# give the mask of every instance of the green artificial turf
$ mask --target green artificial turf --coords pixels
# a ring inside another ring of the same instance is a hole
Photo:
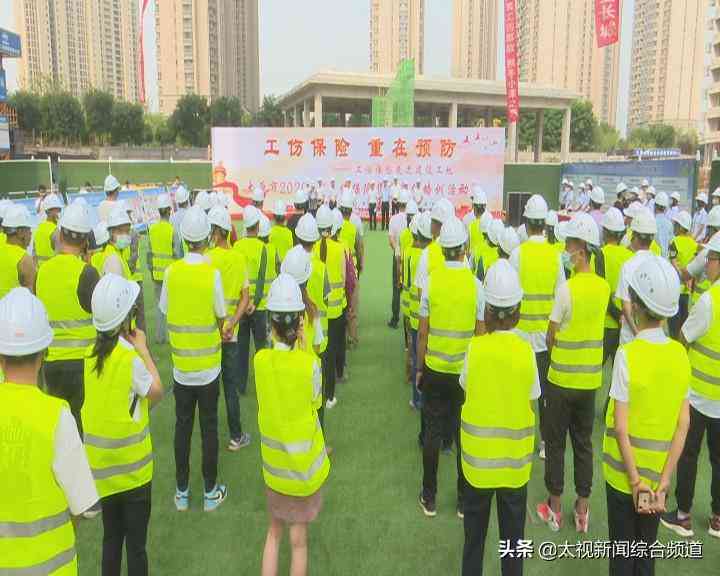
[[[309,531],[309,573],[321,575],[459,575],[463,543],[463,525],[455,514],[455,456],[441,456],[437,518],[425,519],[417,503],[422,471],[421,455],[417,445],[418,415],[409,408],[410,389],[404,380],[402,331],[387,328],[391,300],[390,251],[385,233],[366,234],[366,271],[361,280],[360,347],[349,353],[349,382],[338,384],[338,405],[326,413],[326,439],[333,448],[331,473],[324,489],[324,509]],[[174,509],[174,466],[173,451],[174,405],[171,389],[171,367],[168,346],[152,347],[168,394],[152,414],[152,435],[155,457],[152,516],[149,529],[148,550],[151,573],[169,575],[259,574],[267,521],[257,424],[257,408],[252,377],[246,397],[241,397],[242,426],[252,434],[252,445],[234,454],[225,450],[228,438],[222,393],[219,409],[220,448],[219,479],[228,485],[228,499],[215,513],[203,514],[199,424],[195,426],[192,451],[190,511],[180,514]],[[657,563],[658,576],[679,572],[707,576],[720,574],[720,542],[706,534],[710,507],[710,475],[707,451],[702,449],[694,508],[695,536],[704,543],[702,560],[662,560]],[[534,517],[527,522],[526,537],[537,545],[544,541],[577,543],[571,513],[574,500],[572,457],[568,442],[566,462],[565,526],[555,535]],[[601,421],[597,416],[594,436],[595,460],[594,490],[591,502],[590,532],[579,540],[607,540],[605,490],[600,463]],[[81,575],[100,574],[102,524],[100,518],[81,522],[77,531]],[[535,558],[525,562],[525,574],[607,574],[607,560],[565,559],[549,562]],[[497,522],[493,511],[485,555],[485,575],[499,574]],[[546,496],[543,480],[543,462],[535,460],[528,492],[530,509]],[[151,342],[156,305],[151,284],[146,280],[144,293]],[[288,572],[289,551],[286,539],[281,550],[281,575]],[[660,541],[680,539],[661,527]],[[607,384],[597,399],[598,413],[602,410]]]

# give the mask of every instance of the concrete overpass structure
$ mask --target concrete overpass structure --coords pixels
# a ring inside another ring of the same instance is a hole
[[[341,125],[346,125],[348,114],[371,114],[373,97],[384,96],[395,78],[391,75],[368,73],[318,72],[309,77],[280,98],[279,105],[283,112],[284,126],[323,127],[323,114],[340,114]],[[475,80],[418,76],[415,80],[415,126],[456,127],[491,126],[493,116],[505,114],[505,81]],[[580,94],[563,89],[519,83],[521,112],[533,111],[536,115],[536,138],[534,160],[540,163],[542,155],[543,115],[544,110],[564,110],[561,143],[561,159],[567,161],[570,151],[571,104],[575,100],[581,98]],[[517,127],[512,126],[507,135],[507,161],[517,161],[518,140]]]

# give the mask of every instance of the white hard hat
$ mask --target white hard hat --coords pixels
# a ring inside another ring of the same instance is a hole
[[[566,221],[560,221],[556,227],[555,225],[554,233],[555,237],[558,242],[565,242],[566,238],[567,228],[570,222]]]
[[[45,211],[52,209],[63,209],[63,204],[58,195],[54,194],[50,194],[45,197],[42,203],[42,209]]]
[[[500,236],[499,241],[499,245],[503,252],[508,255],[512,254],[513,250],[520,245],[520,239],[517,233],[514,228],[510,227],[506,227]]]
[[[307,242],[317,242],[320,238],[319,229],[316,221],[312,214],[308,213],[302,216],[298,221],[295,230],[295,234],[300,241]]]
[[[680,193],[676,191],[671,193],[670,198],[680,202],[681,198]]]
[[[271,230],[271,222],[264,213],[260,212],[260,216],[258,232],[258,238],[265,238],[269,237]]]
[[[428,240],[432,240],[432,219],[429,211],[424,211],[418,216],[417,229],[419,235]]]
[[[669,206],[670,202],[669,198],[666,192],[661,192],[657,194],[655,201],[655,205],[666,208]]]
[[[720,206],[714,206],[708,213],[706,222],[706,226],[710,226],[716,228],[720,228]]]
[[[0,300],[0,355],[7,356],[24,356],[37,353],[46,349],[53,340],[53,332],[49,324],[47,313],[41,301],[36,297],[25,287],[18,287],[13,289]]]
[[[653,196],[655,196],[656,192],[655,188],[653,186],[649,186],[647,190],[647,193]]]
[[[405,213],[412,216],[418,214],[419,211],[417,203],[413,200],[411,199],[407,204],[406,206]]]
[[[657,233],[657,225],[655,217],[648,208],[642,207],[635,215],[630,226],[631,230],[639,234],[649,234],[653,235]]]
[[[310,277],[312,269],[311,260],[311,256],[303,247],[298,245],[288,251],[281,265],[280,273],[289,274],[300,285],[304,284]]]
[[[283,217],[286,215],[287,207],[285,201],[282,199],[277,199],[273,205],[273,215]]]
[[[505,228],[504,223],[500,220],[493,218],[490,223],[488,227],[488,237],[490,242],[495,246],[499,245],[500,237]]]
[[[616,194],[619,194],[624,192],[628,190],[628,188],[626,184],[624,182],[620,182],[616,187]]]
[[[208,214],[208,220],[211,225],[215,225],[228,232],[232,230],[232,224],[231,217],[227,209],[221,206],[214,206]]]
[[[243,210],[243,218],[245,230],[254,226],[259,222],[260,218],[260,212],[255,206],[251,205],[246,205]]]
[[[13,204],[5,212],[2,221],[2,227],[11,229],[20,228],[31,228],[31,220],[29,212],[25,206],[20,204]]]
[[[677,223],[684,229],[689,231],[691,227],[692,223],[692,219],[690,215],[687,211],[683,210],[677,213],[672,217],[672,221]]]
[[[78,204],[72,204],[65,209],[59,224],[62,229],[81,234],[87,234],[91,231],[91,227],[86,207]],[[127,214],[124,215],[127,219]]]
[[[487,205],[487,197],[482,187],[475,185],[472,190],[471,198],[474,205]]]
[[[318,209],[316,215],[316,219],[318,228],[322,230],[325,229],[332,228],[334,216],[332,211],[327,205],[323,204]]]
[[[443,223],[448,219],[451,214],[449,213],[447,208],[447,204],[442,201],[442,199],[434,203],[432,208],[431,215],[431,219],[438,222]]]
[[[108,216],[107,225],[108,229],[131,224],[131,221],[124,206],[124,203],[118,202],[111,210]]]
[[[575,238],[596,246],[600,246],[600,237],[598,228],[596,222],[589,214],[580,212],[576,214],[570,221],[567,227],[566,235],[566,239]]]
[[[2,199],[4,200],[0,200],[0,220],[4,218],[4,215],[9,208],[13,205],[13,201],[6,199]]]
[[[109,332],[120,326],[132,309],[138,297],[140,288],[138,284],[113,273],[108,273],[101,278],[94,289],[91,300],[91,305],[94,327],[100,332]]]
[[[399,194],[398,197],[398,204],[406,204],[408,203],[410,199],[410,195],[407,189],[402,189]]]
[[[93,229],[93,233],[95,245],[99,247],[105,244],[110,240],[110,236],[105,222],[100,221]]]
[[[344,219],[341,212],[336,208],[332,210],[333,221],[331,234],[333,235],[337,234],[342,227],[344,222]]]
[[[354,196],[352,190],[348,188],[344,188],[342,192],[340,197],[339,204],[340,208],[347,209],[352,209],[354,205]]]
[[[580,182],[578,186],[579,190],[585,191],[585,184],[582,182]]]
[[[438,240],[438,244],[443,248],[455,248],[464,245],[467,241],[467,232],[461,220],[454,216],[451,216],[443,223]]]
[[[190,196],[189,192],[185,186],[181,185],[175,190],[175,199],[178,204],[183,204],[189,201]]]
[[[720,232],[716,232],[710,239],[710,240],[702,246],[707,249],[714,252],[720,253]]]
[[[255,202],[264,202],[265,196],[263,189],[258,186],[259,187],[255,187],[252,193],[252,201]]]
[[[205,211],[211,210],[212,206],[212,202],[210,196],[206,190],[200,190],[197,194],[195,198],[194,205],[199,207]]]
[[[720,197],[720,187],[716,187],[712,194],[713,197]]]
[[[112,175],[108,175],[105,180],[103,188],[105,193],[112,192],[122,187],[117,179],[117,178]]]
[[[554,227],[557,223],[558,221],[558,216],[556,211],[554,210],[548,210],[548,212],[545,218],[545,225]]]
[[[191,242],[201,242],[207,239],[210,233],[211,227],[207,215],[201,207],[197,206],[193,206],[186,211],[181,223],[181,234],[184,240]]]
[[[524,217],[534,220],[544,220],[547,215],[548,209],[547,203],[541,195],[535,194],[529,198],[525,206],[524,213]]]
[[[420,214],[414,214],[411,219],[409,226],[410,231],[413,235],[417,235],[418,233],[418,223],[420,218]]]
[[[602,227],[612,232],[624,232],[626,229],[623,215],[620,210],[612,206],[607,210],[603,216]]]
[[[639,196],[639,189],[637,186],[633,186],[629,191],[633,194],[637,196]]]
[[[171,200],[169,194],[163,193],[158,195],[156,202],[156,206],[158,210],[171,208],[172,206]]]
[[[563,178],[562,183],[564,185],[569,185],[570,183],[568,179],[567,178]]]
[[[660,316],[667,318],[675,316],[679,307],[680,281],[677,271],[667,260],[656,256],[650,255],[641,262],[629,280],[629,284],[650,311]]]
[[[646,178],[642,180],[641,187],[647,187],[649,186],[649,182]]]
[[[624,216],[630,218],[634,218],[640,210],[641,210],[645,207],[638,201],[633,201],[623,212]]]
[[[294,205],[300,205],[304,204],[308,202],[308,193],[302,188],[300,188],[295,192],[293,201]]]
[[[604,191],[601,187],[597,186],[598,187],[594,187],[590,193],[590,197],[591,201],[597,204],[601,205],[605,203],[605,195]]]
[[[523,292],[518,274],[514,267],[505,259],[499,259],[488,269],[484,283],[484,291],[486,303],[497,308],[510,308],[519,304],[523,297]]]
[[[269,292],[266,306],[268,311],[276,313],[291,312],[302,312],[305,308],[301,291],[298,284],[293,277],[285,273],[281,273],[272,283]]]
[[[702,192],[696,196],[696,200],[699,201],[700,201],[706,204],[708,203],[708,197],[706,193]]]
[[[593,182],[591,178],[587,178],[585,184],[588,186],[592,186],[593,184]]]
[[[484,212],[481,216],[479,220],[479,228],[482,233],[487,233],[489,230],[489,226],[493,219],[492,215],[488,212]]]

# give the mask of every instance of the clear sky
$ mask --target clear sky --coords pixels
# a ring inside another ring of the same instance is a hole
[[[260,94],[284,94],[312,73],[322,69],[332,69],[340,71],[367,71],[369,67],[369,50],[370,0],[259,0],[260,12]],[[452,25],[452,0],[425,0],[425,74],[432,76],[450,76]],[[157,89],[155,60],[154,15],[151,10],[145,26],[147,91],[152,105],[157,103]],[[624,0],[622,37],[628,42],[623,47],[621,61],[621,94],[626,94],[629,71],[630,45],[634,0]],[[0,0],[0,26],[12,30],[14,25],[12,12],[14,1]],[[6,60],[9,90],[16,88],[16,64]],[[618,121],[623,126],[627,110],[626,96],[619,100]],[[502,79],[502,45],[499,57],[499,79]]]

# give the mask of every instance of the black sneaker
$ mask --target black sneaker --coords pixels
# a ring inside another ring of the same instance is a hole
[[[682,537],[691,537],[695,534],[692,529],[692,524],[690,516],[680,519],[678,515],[678,511],[677,509],[673,511],[661,514],[660,521],[662,525],[674,532],[676,534]]]
[[[456,512],[459,519],[464,519],[464,502],[462,499],[458,499],[456,508]]]
[[[392,329],[398,329],[399,324],[399,320],[395,320],[391,319],[388,323],[388,327],[389,327]]]
[[[435,499],[426,499],[421,492],[419,496],[419,503],[422,509],[425,516],[430,517],[435,517],[437,513],[436,510]]]

